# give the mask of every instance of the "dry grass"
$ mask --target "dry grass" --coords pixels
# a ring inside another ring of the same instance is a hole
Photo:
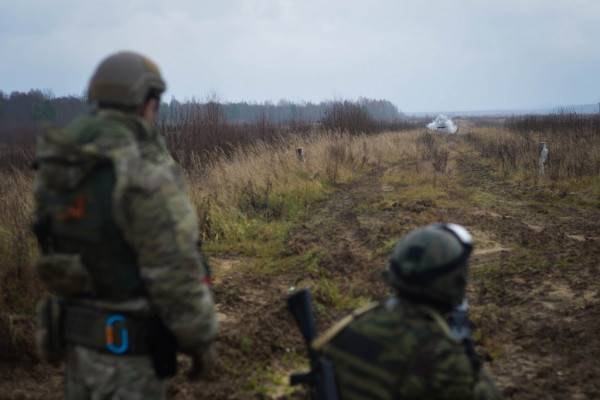
[[[231,157],[218,156],[214,157],[206,174],[196,174],[196,171],[203,171],[203,167],[193,168],[189,173],[191,183],[194,188],[192,195],[211,195],[222,204],[231,206],[236,204],[236,198],[248,181],[260,187],[271,184],[275,190],[293,191],[308,181],[327,181],[335,184],[349,179],[366,168],[391,162],[410,156],[416,156],[417,149],[415,141],[416,133],[394,133],[390,132],[372,136],[354,136],[331,133],[325,133],[304,138],[295,138],[272,145],[261,142],[242,148],[238,148]],[[306,155],[305,162],[300,162],[296,156],[296,150],[299,146],[303,148]]]
[[[352,135],[332,133],[315,134],[303,137],[292,137],[274,144],[258,143],[236,149],[232,155],[217,154],[211,159],[209,168],[199,165],[188,171],[190,192],[201,220],[201,230],[204,240],[240,239],[241,232],[251,219],[267,221],[292,221],[307,210],[314,202],[324,198],[333,186],[350,180],[372,168],[404,158],[417,156],[416,132],[397,133],[389,132],[372,136]],[[303,148],[306,155],[304,163],[297,159],[296,150],[299,146]]]
[[[600,171],[600,131],[587,131],[583,132],[571,130],[559,131],[550,130],[542,133],[527,133],[499,128],[477,128],[468,134],[468,138],[476,148],[485,157],[496,160],[500,165],[502,173],[507,175],[516,173],[528,180],[538,182],[538,174],[539,144],[543,141],[547,143],[549,150],[549,157],[546,168],[546,179],[556,182],[563,180],[579,180],[598,175]]]
[[[371,136],[324,133],[302,136],[293,136],[270,143],[258,142],[234,149],[230,154],[215,152],[204,162],[200,163],[200,157],[190,154],[188,160],[197,160],[189,166],[187,171],[189,192],[199,215],[203,239],[210,248],[236,252],[250,249],[259,255],[276,251],[292,224],[310,209],[311,205],[327,196],[337,184],[349,181],[372,168],[404,158],[417,157],[416,132],[397,133],[389,132]],[[37,256],[37,248],[31,230],[33,175],[16,169],[0,171],[3,184],[0,188],[0,311],[11,313],[31,313],[42,287],[33,275],[32,267]],[[301,163],[296,156],[297,147],[303,147],[307,158]]]
[[[213,101],[202,105],[193,103],[186,106],[175,118],[176,122],[159,122],[160,129],[166,137],[168,145],[175,159],[186,169],[195,169],[209,162],[215,152],[232,156],[236,149],[250,147],[257,142],[275,146],[284,142],[304,139],[297,139],[298,136],[308,137],[315,134],[315,130],[336,132],[355,135],[379,133],[390,130],[397,131],[414,129],[417,125],[406,120],[386,121],[378,121],[371,117],[365,106],[354,102],[332,102],[327,108],[321,122],[293,121],[286,123],[278,123],[270,122],[265,115],[260,119],[252,123],[235,124],[227,120],[224,106]],[[199,166],[198,160],[203,161]]]
[[[16,170],[0,172],[0,178],[2,182],[0,189],[0,304],[0,310],[12,310],[17,311],[32,310],[36,295],[40,288],[33,277],[33,273],[31,267],[36,256],[35,241],[30,231],[32,208],[32,201],[31,197],[33,180],[32,175]]]

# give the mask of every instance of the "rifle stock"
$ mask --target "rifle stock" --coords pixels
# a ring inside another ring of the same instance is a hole
[[[338,400],[339,398],[335,380],[334,367],[332,362],[324,357],[320,356],[311,346],[311,344],[317,335],[315,320],[312,307],[312,298],[309,290],[304,289],[290,296],[287,300],[288,309],[293,316],[300,330],[306,344],[311,366],[311,372],[300,374],[292,374],[290,381],[290,385],[307,384],[311,385],[311,398],[314,400]]]

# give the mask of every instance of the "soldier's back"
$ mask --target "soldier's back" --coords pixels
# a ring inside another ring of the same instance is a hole
[[[394,298],[358,316],[323,346],[322,351],[333,361],[341,399],[465,399],[474,398],[475,387],[479,378],[479,371],[474,371],[472,362],[466,354],[463,345],[452,338],[448,326],[439,314],[426,306],[410,303],[400,299]]]

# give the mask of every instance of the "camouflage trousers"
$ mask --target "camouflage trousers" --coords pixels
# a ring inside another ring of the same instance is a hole
[[[133,400],[141,399],[158,400],[166,399],[166,381],[159,380],[155,375],[151,359],[146,356],[116,356],[77,346],[73,346],[67,351],[65,389],[65,399],[70,400]]]

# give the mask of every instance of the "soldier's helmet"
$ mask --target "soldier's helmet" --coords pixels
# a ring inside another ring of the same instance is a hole
[[[97,67],[89,83],[88,92],[88,99],[90,103],[128,108],[134,108],[143,104],[150,94],[158,97],[165,91],[166,85],[156,64],[145,56],[134,52],[124,51],[106,57]]]
[[[412,231],[399,241],[393,250],[386,275],[388,282],[397,289],[400,294],[414,300],[428,302],[444,308],[450,309],[460,304],[464,298],[468,273],[468,260],[473,248],[472,237],[464,227],[454,224],[433,224]]]

